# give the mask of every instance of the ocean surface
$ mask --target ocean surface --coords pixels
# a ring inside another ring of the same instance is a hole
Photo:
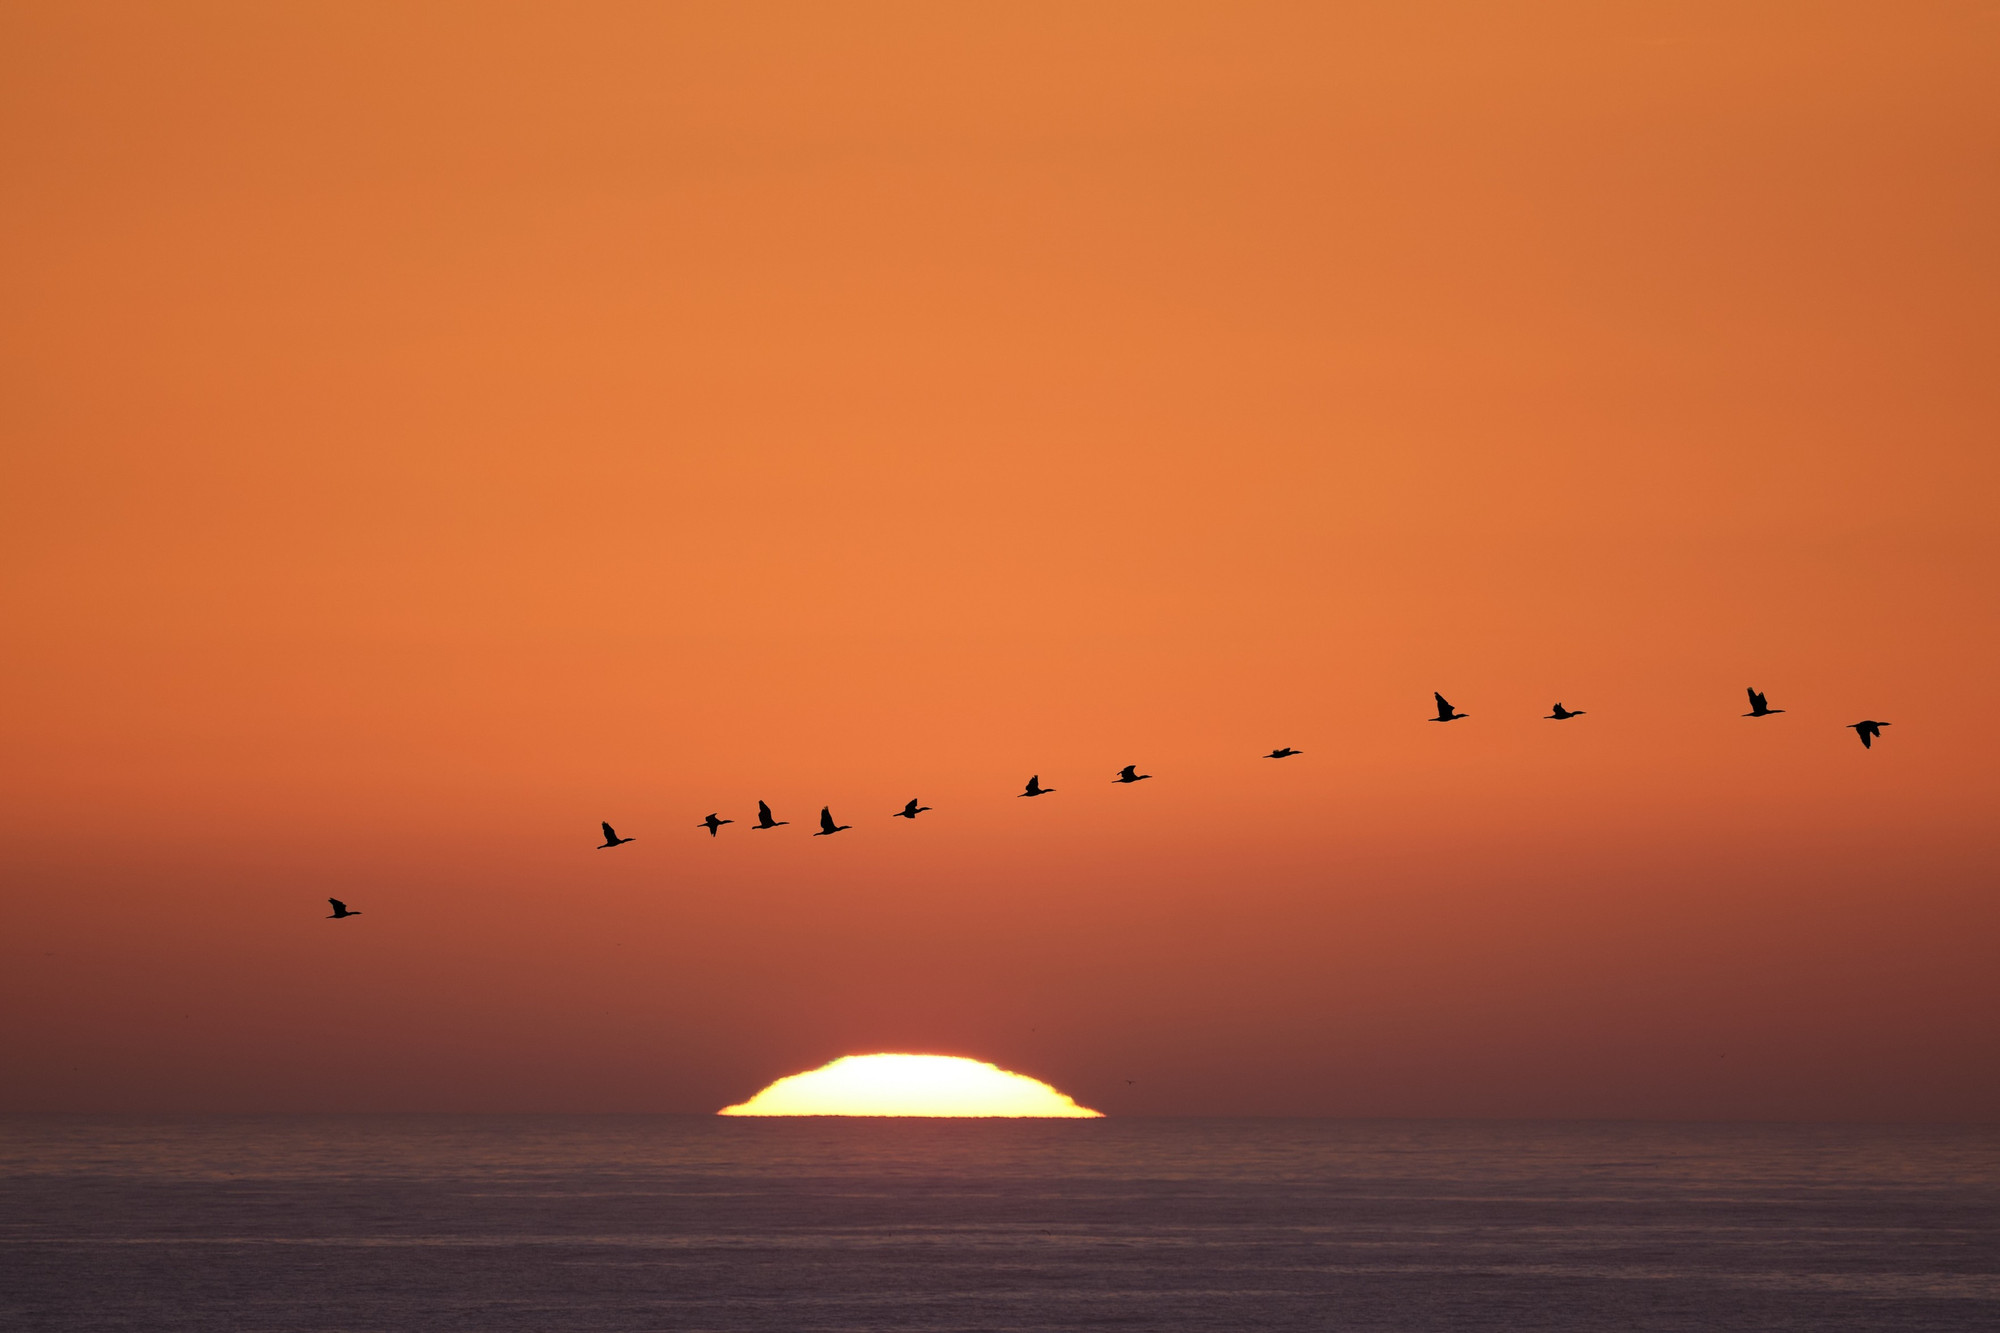
[[[1212,1120],[1014,1122],[422,1116],[137,1118],[0,1116],[0,1328],[11,1330],[787,1330],[1790,1330],[2000,1330],[2000,1128]]]

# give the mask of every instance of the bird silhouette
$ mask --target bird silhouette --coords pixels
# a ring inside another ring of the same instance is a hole
[[[1297,755],[1303,752],[1289,747],[1282,747],[1271,752],[1264,757],[1271,759],[1280,759]]]
[[[1042,787],[1039,783],[1039,775],[1033,775],[1029,780],[1024,791],[1017,795],[1024,797],[1034,797],[1050,793],[1056,789]]]
[[[1747,693],[1752,711],[1741,716],[1748,717],[1761,717],[1783,712],[1786,710],[1769,708],[1767,702],[1765,694],[1754,689],[1747,689]]]
[[[334,910],[327,919],[341,919],[362,913],[351,910],[340,900],[329,897],[328,901]]]
[[[631,838],[622,838],[617,835],[613,827],[607,822],[602,822],[601,826],[606,841],[599,846],[600,850],[614,847],[637,839]]]
[[[1558,701],[1553,707],[1553,712],[1544,720],[1567,720],[1576,716],[1584,715],[1584,710],[1568,710]]]
[[[778,821],[773,819],[771,809],[765,801],[758,800],[759,821],[754,830],[766,830],[790,823],[788,821]]]
[[[1880,728],[1890,725],[1890,723],[1870,720],[1866,720],[1853,724],[1847,724],[1851,729],[1855,729],[1864,748],[1872,748],[1872,740],[1880,737]]]
[[[1121,769],[1118,776],[1112,780],[1116,783],[1127,784],[1149,778],[1153,775],[1136,774],[1136,765],[1128,764]]]
[[[914,820],[918,814],[929,811],[931,807],[921,806],[916,798],[911,798],[903,809],[895,813],[892,817],[901,817]]]
[[[735,822],[731,819],[720,819],[717,814],[713,812],[697,825],[707,828],[712,837],[716,836],[722,825]]]
[[[1437,716],[1430,720],[1438,722],[1447,722],[1461,719],[1470,716],[1456,711],[1453,707],[1441,694],[1434,691],[1434,699],[1438,710]]]
[[[820,831],[811,836],[828,836],[852,827],[847,825],[839,825],[835,823],[828,807],[823,807],[820,816]]]

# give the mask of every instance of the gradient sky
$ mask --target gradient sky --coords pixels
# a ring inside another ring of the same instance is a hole
[[[1111,1114],[2000,1117],[2000,539],[2000,12],[1989,4],[939,5],[60,4],[0,10],[0,1107],[709,1111],[844,1053],[964,1054],[1032,1074]],[[1434,688],[1472,717],[1427,724]],[[1742,721],[1746,685],[1786,714]],[[853,831],[806,837],[823,802]],[[1842,724],[1893,722],[1871,753]],[[758,797],[793,825],[751,835]],[[600,818],[639,841],[598,852]],[[1014,799],[1030,772],[1059,793]]]

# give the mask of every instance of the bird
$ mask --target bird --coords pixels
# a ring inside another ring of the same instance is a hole
[[[1271,752],[1263,757],[1271,759],[1280,759],[1297,755],[1303,752],[1290,747],[1282,747]]]
[[[917,798],[911,798],[903,809],[895,813],[892,817],[900,817],[914,820],[917,815],[930,810],[930,807],[920,805]]]
[[[327,919],[341,919],[362,913],[351,910],[340,900],[333,898],[327,900],[334,910]]]
[[[1743,715],[1745,717],[1760,717],[1785,712],[1781,709],[1772,709],[1768,707],[1765,694],[1754,689],[1746,689],[1752,711]]]
[[[622,838],[617,835],[613,827],[607,822],[602,822],[601,827],[606,840],[598,849],[608,849],[637,839],[631,838]]]
[[[820,831],[812,836],[828,836],[852,827],[835,823],[828,807],[823,807],[820,816]]]
[[[1038,775],[1033,775],[1029,780],[1024,791],[1017,795],[1024,797],[1034,797],[1050,793],[1056,789],[1040,787]]]
[[[1855,729],[1864,748],[1872,748],[1872,740],[1880,737],[1880,728],[1890,725],[1890,723],[1871,720],[1866,720],[1853,724],[1847,724],[1850,728]]]
[[[1568,710],[1558,701],[1553,707],[1553,712],[1544,720],[1567,720],[1576,716],[1584,715],[1584,710]]]
[[[698,826],[706,827],[712,836],[716,836],[721,825],[735,822],[731,819],[720,819],[717,814],[712,812]]]
[[[1434,697],[1438,710],[1437,717],[1428,720],[1439,722],[1446,722],[1463,719],[1469,715],[1454,711],[1453,707],[1441,694],[1434,691]]]
[[[789,823],[789,821],[778,821],[773,819],[771,809],[765,801],[758,800],[759,821],[754,830],[766,830]]]
[[[1112,780],[1114,783],[1127,784],[1149,778],[1153,775],[1136,774],[1136,765],[1128,764],[1121,769],[1119,775]]]

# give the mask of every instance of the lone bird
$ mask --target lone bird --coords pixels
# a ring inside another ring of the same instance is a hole
[[[1748,717],[1761,717],[1783,712],[1786,710],[1769,708],[1767,702],[1765,694],[1754,689],[1747,689],[1747,693],[1752,711],[1741,716]]]
[[[1854,724],[1847,724],[1851,729],[1855,729],[1864,748],[1872,748],[1872,740],[1880,737],[1880,729],[1891,724],[1872,720],[1865,720]]]
[[[1023,792],[1017,795],[1024,797],[1034,797],[1050,793],[1056,789],[1040,787],[1038,775],[1032,775]]]
[[[1112,780],[1116,783],[1127,784],[1149,778],[1153,775],[1136,774],[1136,765],[1128,764],[1121,769],[1118,776]]]
[[[340,900],[329,897],[328,901],[333,910],[327,919],[342,919],[362,913],[356,911],[352,911]]]
[[[1446,722],[1463,719],[1469,715],[1455,711],[1453,706],[1441,694],[1434,691],[1434,699],[1438,710],[1437,716],[1429,720],[1437,722]]]
[[[1291,747],[1282,747],[1271,752],[1264,757],[1271,759],[1280,759],[1297,755],[1303,753]]]
[[[1567,720],[1576,716],[1584,715],[1584,710],[1568,710],[1559,701],[1553,705],[1553,712],[1545,720]]]
[[[900,817],[914,820],[918,814],[929,811],[931,807],[921,806],[916,798],[911,798],[903,809],[895,813],[892,817]]]
[[[602,822],[601,827],[606,841],[599,846],[600,850],[613,847],[636,840],[632,838],[622,838],[617,835],[613,827],[607,822]]]
[[[777,821],[773,819],[771,810],[766,802],[758,800],[759,821],[755,828],[757,830],[766,830],[790,823],[788,821]]]
[[[828,836],[847,829],[852,826],[836,824],[830,814],[830,808],[823,807],[820,816],[820,831],[812,836]]]
[[[706,827],[710,833],[712,837],[716,836],[722,825],[735,822],[731,819],[720,819],[717,814],[712,812],[698,826]]]

